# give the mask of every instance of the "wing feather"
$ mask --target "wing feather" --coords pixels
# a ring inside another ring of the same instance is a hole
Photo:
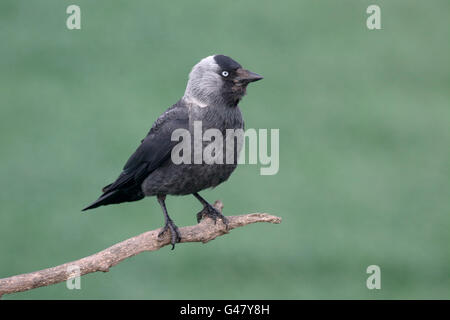
[[[172,132],[176,129],[181,128],[188,129],[189,125],[189,119],[187,111],[183,106],[175,109],[173,108],[167,110],[164,114],[160,116],[134,153],[133,153],[124,166],[123,171],[116,180],[115,182],[103,188],[103,192],[110,192],[119,189],[129,188],[141,184],[146,177],[165,162],[170,157],[172,149],[178,142],[176,141],[171,141]]]

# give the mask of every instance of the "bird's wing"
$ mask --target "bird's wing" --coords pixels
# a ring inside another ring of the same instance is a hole
[[[142,140],[140,145],[128,160],[124,167],[122,172],[115,182],[103,188],[103,192],[110,192],[114,190],[131,187],[137,184],[141,184],[147,176],[169,158],[173,147],[179,142],[170,140],[173,130],[180,128],[189,129],[189,117],[186,108],[180,107],[169,109],[159,117],[150,130],[147,136]]]

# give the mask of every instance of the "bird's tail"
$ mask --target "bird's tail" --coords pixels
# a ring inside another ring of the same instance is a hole
[[[103,188],[104,193],[95,201],[81,211],[84,211],[102,206],[112,204],[116,204],[124,202],[131,202],[140,200],[144,198],[144,195],[139,185],[129,188],[125,189],[115,189],[111,190],[109,187],[112,185],[109,185]]]
[[[120,195],[120,190],[114,190],[114,191],[106,193],[102,195],[95,201],[91,204],[83,209],[81,210],[84,211],[96,208],[100,206],[117,203],[121,202],[122,197]]]

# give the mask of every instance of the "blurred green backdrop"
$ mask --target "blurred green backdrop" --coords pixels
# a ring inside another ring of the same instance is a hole
[[[98,196],[101,187],[113,180],[158,115],[183,95],[189,69],[204,56],[219,53],[230,55],[246,67],[265,76],[264,80],[252,86],[241,104],[247,128],[280,128],[280,172],[274,176],[260,176],[258,166],[241,165],[226,184],[202,193],[208,200],[222,199],[227,215],[263,211],[282,216],[282,225],[253,225],[236,230],[207,244],[181,244],[172,252],[168,246],[157,252],[141,254],[122,263],[105,274],[97,273],[82,277],[82,290],[67,290],[65,283],[3,297],[7,299],[177,299],[266,298],[277,299],[450,298],[450,180],[450,63],[450,2],[444,1],[260,1],[219,2],[209,1],[32,1],[2,0],[0,4],[0,202],[0,278],[53,266],[97,252],[117,242],[164,224],[157,200],[151,198],[135,203],[104,207],[83,215],[79,210]],[[178,226],[195,224],[195,213],[201,209],[196,199],[189,197],[170,197],[166,205]],[[66,30],[66,6],[76,3],[81,7],[82,30]],[[373,3],[381,6],[382,30],[370,31],[366,28],[366,8]],[[366,267],[373,264],[381,266],[382,290],[366,289]]]

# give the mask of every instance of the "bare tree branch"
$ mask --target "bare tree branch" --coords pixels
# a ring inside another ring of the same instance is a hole
[[[112,267],[124,260],[145,251],[156,251],[170,243],[170,232],[166,232],[163,236],[157,237],[161,229],[156,230],[149,231],[136,236],[116,244],[104,250],[90,256],[54,267],[38,271],[14,276],[7,278],[0,279],[0,297],[4,294],[19,292],[50,285],[62,282],[75,276],[75,272],[79,270],[80,275],[101,271],[106,273]],[[228,217],[228,231],[220,219],[215,224],[212,219],[208,218],[204,219],[197,225],[179,228],[181,236],[181,243],[186,242],[201,242],[206,243],[222,235],[235,228],[258,222],[281,223],[281,218],[264,213],[255,213]],[[214,205],[218,210],[222,211],[223,205],[219,200]]]

